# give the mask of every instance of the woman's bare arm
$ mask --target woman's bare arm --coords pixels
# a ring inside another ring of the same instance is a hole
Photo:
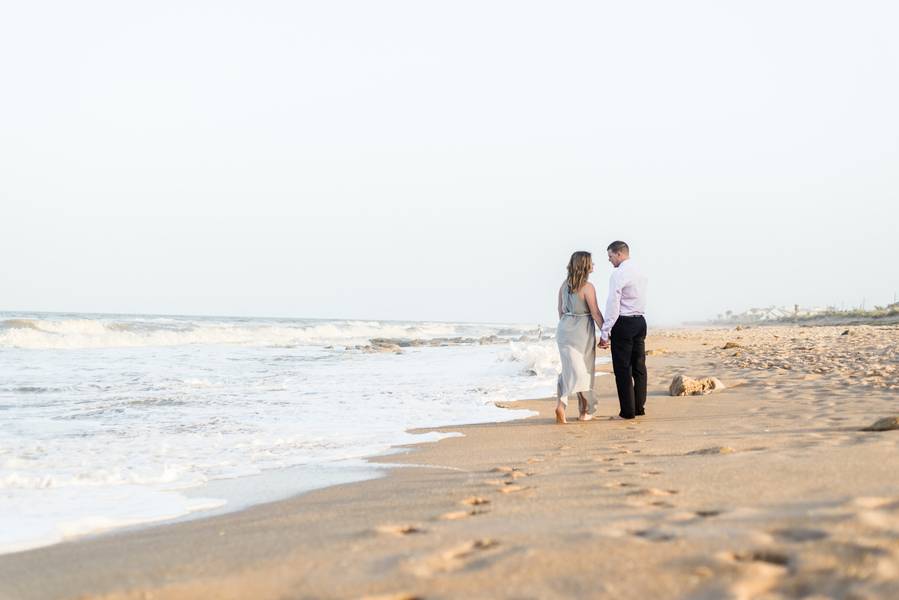
[[[559,319],[561,319],[563,312],[563,291],[562,291],[565,286],[564,282],[559,290],[558,295],[558,300],[557,307]]]
[[[598,307],[595,288],[590,282],[584,285],[584,298],[588,306],[588,308],[598,328],[602,327],[604,320],[601,312]]]

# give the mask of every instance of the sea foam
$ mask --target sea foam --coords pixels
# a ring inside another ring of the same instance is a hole
[[[514,329],[478,324],[408,323],[349,320],[322,321],[304,320],[285,320],[275,321],[242,319],[231,321],[211,319],[133,319],[100,318],[96,319],[50,318],[11,318],[0,321],[0,348],[61,349],[172,346],[197,344],[261,346],[339,345],[343,346],[367,343],[372,337],[408,340],[425,340],[465,335],[477,337],[505,332],[500,337],[520,336],[535,330],[526,326]]]

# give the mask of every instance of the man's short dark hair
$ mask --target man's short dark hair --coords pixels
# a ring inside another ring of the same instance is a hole
[[[619,241],[613,241],[607,248],[607,250],[616,253],[621,253],[623,252],[629,254],[629,248],[628,244],[623,241],[617,240]]]

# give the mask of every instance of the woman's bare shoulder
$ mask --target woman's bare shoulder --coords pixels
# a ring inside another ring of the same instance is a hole
[[[596,297],[595,287],[589,282],[585,282],[579,290],[578,295],[581,299],[586,300],[592,297]]]

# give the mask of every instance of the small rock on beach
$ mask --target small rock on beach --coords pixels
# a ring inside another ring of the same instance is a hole
[[[867,427],[863,428],[862,431],[886,431],[899,429],[899,417],[892,417],[881,418]]]
[[[677,375],[672,381],[669,387],[669,394],[672,396],[703,395],[711,393],[712,391],[724,389],[725,385],[718,379],[714,377],[709,377],[698,379],[689,378],[682,375]]]

